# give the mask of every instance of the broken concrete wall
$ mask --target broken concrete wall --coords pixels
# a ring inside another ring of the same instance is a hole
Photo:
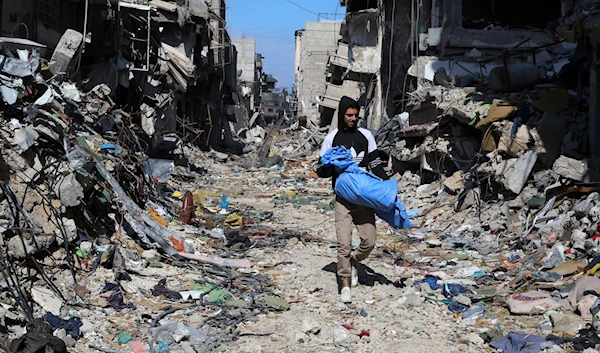
[[[316,97],[325,94],[325,89],[327,65],[330,55],[336,52],[338,43],[340,36],[340,30],[341,24],[338,22],[307,22],[306,28],[303,32],[301,40],[296,42],[301,45],[301,58],[298,67],[297,93],[298,101],[298,114],[305,116],[314,121],[317,119],[319,101]]]
[[[379,33],[378,29],[379,25],[379,11],[375,9],[370,9],[357,12],[349,12],[346,17],[346,22],[347,30],[343,37],[344,42],[349,43],[351,47],[355,46],[364,47],[373,47],[378,45],[379,39]]]
[[[256,76],[256,43],[255,39],[247,38],[238,38],[232,40],[232,44],[234,45],[237,52],[237,70],[242,72],[239,78],[241,86],[241,93],[244,98],[247,109],[252,113],[255,109],[255,95],[260,94],[256,90],[257,77]]]

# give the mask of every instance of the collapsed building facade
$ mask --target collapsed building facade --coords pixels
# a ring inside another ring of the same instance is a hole
[[[237,38],[232,40],[237,55],[237,66],[238,86],[243,104],[250,115],[254,114],[260,105],[260,95],[262,71],[262,55],[256,52],[256,43],[255,39],[249,38]]]
[[[339,99],[345,95],[358,100],[361,106],[362,126],[376,132],[380,149],[394,172],[412,171],[422,173],[423,181],[452,176],[457,172],[474,173],[486,168],[499,181],[515,193],[520,193],[531,173],[543,169],[561,170],[576,165],[582,172],[574,180],[588,180],[596,168],[599,110],[597,106],[597,71],[594,65],[597,37],[597,1],[570,1],[502,3],[490,0],[476,3],[466,0],[425,0],[421,1],[347,0],[339,3],[346,8],[346,20],[340,27],[337,47],[330,52],[328,63],[316,81],[323,85],[324,95],[313,104],[319,111],[319,127],[332,130],[337,122],[335,116]],[[299,32],[297,36],[297,64],[310,56],[300,49],[318,43]],[[308,117],[301,88],[307,78],[297,75],[298,115]],[[524,8],[517,14],[508,10],[512,7]],[[573,180],[574,175],[558,174]]]
[[[318,126],[319,107],[321,102],[326,94],[326,83],[324,79],[324,74],[327,69],[328,58],[337,51],[341,23],[337,22],[306,22],[306,28],[295,32],[296,43],[295,64],[295,85],[294,89],[295,103],[294,103],[296,115],[302,120],[306,120],[309,125]]]
[[[229,123],[237,120],[233,107],[239,104],[236,71],[236,51],[225,28],[226,8],[224,0],[180,2],[154,1],[129,2],[123,1],[92,1],[72,2],[33,0],[20,2],[2,2],[2,31],[6,34],[19,35],[32,41],[42,49],[41,55],[54,52],[54,57],[60,57],[60,67],[49,66],[49,74],[81,81],[86,92],[100,83],[106,83],[111,92],[112,99],[134,117],[148,137],[150,149],[159,151],[170,150],[177,136],[204,148],[226,149],[239,147],[232,141]]]

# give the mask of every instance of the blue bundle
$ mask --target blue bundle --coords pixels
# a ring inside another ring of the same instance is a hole
[[[413,228],[406,210],[401,201],[397,196],[397,182],[393,180],[384,181],[376,176],[361,169],[356,162],[353,162],[351,152],[342,146],[329,149],[321,159],[323,166],[332,166],[341,173],[336,182],[335,189],[336,194],[349,202],[374,209],[377,216],[385,221],[392,227],[396,229]]]

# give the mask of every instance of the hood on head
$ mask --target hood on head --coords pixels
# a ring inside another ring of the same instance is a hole
[[[354,108],[360,111],[360,107],[359,103],[355,100],[347,96],[343,96],[340,101],[338,109],[338,129],[341,131],[354,131],[357,129],[355,128],[350,129],[344,122],[344,118],[346,111],[350,108]]]

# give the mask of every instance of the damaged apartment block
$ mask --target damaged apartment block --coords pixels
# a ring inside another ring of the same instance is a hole
[[[296,78],[295,97],[299,119],[318,126],[321,136],[336,126],[335,114],[340,98],[345,95],[358,100],[361,106],[361,126],[374,131],[381,152],[391,173],[415,172],[420,174],[423,182],[457,176],[459,172],[470,187],[460,188],[459,193],[490,184],[486,197],[496,197],[505,191],[519,195],[536,172],[547,171],[565,183],[595,180],[598,170],[600,119],[597,60],[600,22],[599,3],[592,0],[546,1],[397,0],[342,0],[340,4],[346,7],[345,21],[337,26],[329,22],[307,23],[307,28],[296,33]],[[329,29],[312,34],[318,26]],[[328,56],[327,64],[323,65],[326,50]]]
[[[229,122],[236,122],[235,108],[239,106],[235,49],[225,28],[226,9],[224,0],[161,1],[88,1],[70,2],[51,0],[28,0],[18,2],[6,1],[2,2],[2,14],[10,14],[10,20],[2,23],[2,33],[26,37],[43,47],[40,51],[42,55],[55,49],[49,64],[49,74],[68,79],[79,80],[86,92],[101,84],[105,84],[114,103],[122,107],[141,128],[148,140],[143,143],[157,155],[169,154],[175,149],[178,139],[193,143],[205,149],[242,149],[232,140]],[[245,109],[239,120],[249,119]]]

